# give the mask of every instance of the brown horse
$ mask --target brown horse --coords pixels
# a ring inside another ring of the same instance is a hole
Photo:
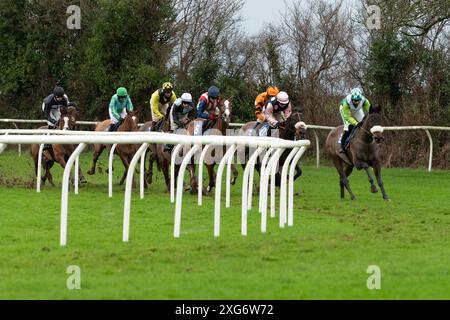
[[[120,185],[123,185],[127,176],[129,166],[133,157],[136,152],[138,148],[136,145],[117,145],[116,152],[119,156],[125,168],[124,173],[120,181]],[[127,132],[138,131],[138,118],[135,112],[129,112],[118,129],[118,132]],[[96,165],[98,160],[104,149],[108,146],[101,144],[95,144],[94,147],[93,159],[93,163],[92,167],[88,172],[89,175],[94,175],[96,171]],[[103,131],[107,131],[111,124],[111,120],[105,120],[97,125],[95,131],[99,132]]]
[[[371,193],[377,193],[378,191],[374,183],[374,180],[370,171],[370,167],[373,168],[378,184],[382,192],[383,199],[388,201],[389,198],[385,191],[381,175],[381,162],[379,158],[379,144],[384,141],[383,130],[381,126],[382,120],[381,107],[373,108],[371,107],[369,113],[356,128],[347,150],[348,158],[344,160],[339,152],[340,148],[338,143],[344,128],[343,126],[338,127],[331,131],[327,138],[326,145],[327,151],[331,158],[339,174],[340,182],[341,199],[345,198],[345,187],[349,193],[352,200],[356,199],[350,187],[348,178],[355,166],[357,170],[364,169],[368,177],[371,187]]]
[[[203,134],[206,135],[226,135],[229,124],[231,120],[232,106],[232,98],[229,99],[221,100],[218,110],[219,113],[217,119],[213,122],[211,127]],[[211,161],[205,164],[208,170],[209,182],[208,186],[206,188],[206,193],[210,193],[215,186],[215,174],[214,167],[217,162],[213,161],[215,158],[215,149],[211,153]],[[194,135],[195,131],[200,129],[195,126],[200,122],[208,121],[204,119],[196,119],[188,124],[186,129],[189,135]],[[233,185],[235,184],[238,177],[238,172],[235,165],[233,163],[232,167],[233,177],[231,183]],[[226,151],[226,147],[224,147],[222,155],[224,155]]]
[[[69,145],[53,144],[51,150],[44,150],[42,157],[43,175],[41,179],[43,186],[47,179],[52,187],[54,187],[53,178],[50,170],[53,166],[55,162],[59,163],[64,169],[66,167],[66,163],[77,146]],[[73,130],[76,124],[76,120],[78,116],[78,111],[76,107],[70,107],[66,110],[61,107],[61,116],[58,125],[58,130]],[[38,163],[38,158],[40,146],[35,144],[31,145],[31,152],[35,166],[35,176],[37,179]],[[79,182],[83,184],[87,182],[84,176],[83,176],[81,168],[79,168]],[[47,125],[39,128],[44,130],[48,128]]]
[[[154,162],[156,162],[158,170],[163,172],[167,189],[167,191],[170,191],[170,178],[169,169],[171,161],[172,156],[171,152],[174,150],[169,151],[163,144],[151,144],[149,148],[149,169],[146,175],[146,183],[151,184],[153,180],[153,166]],[[190,174],[190,189],[192,194],[195,194],[197,191],[197,181],[195,175],[195,167],[193,164],[189,164],[187,168]],[[166,116],[161,126],[161,132],[170,133],[170,121],[169,116]],[[143,125],[140,129],[140,131],[147,132],[151,130],[153,123],[151,120]],[[175,165],[175,179],[177,179],[180,165]],[[179,132],[182,134],[186,132]]]
[[[302,114],[297,112],[290,115],[291,116],[279,125],[279,138],[281,139],[294,141],[295,140],[303,139],[305,135],[305,127],[301,119]],[[245,125],[240,129],[240,135],[248,136],[249,135],[255,135],[254,129],[256,126],[256,121],[245,123]],[[292,149],[286,149],[281,156],[279,160],[280,167],[280,171],[286,159],[289,155]],[[302,171],[299,165],[297,163],[296,168],[296,173],[294,177],[294,181],[302,175]],[[277,186],[279,187],[281,183],[281,176],[280,172],[277,172],[275,181]],[[258,172],[259,175],[260,173],[261,164],[259,160],[254,167]],[[249,153],[249,148],[246,148],[246,153]],[[243,164],[243,168],[245,168],[245,164]]]

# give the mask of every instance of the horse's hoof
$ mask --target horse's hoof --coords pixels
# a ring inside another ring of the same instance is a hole
[[[91,170],[87,171],[87,174],[90,175],[94,175],[95,173],[95,171]]]
[[[378,191],[378,189],[374,186],[372,186],[371,189],[371,193],[377,193]]]
[[[81,177],[79,181],[81,185],[82,184],[87,184],[87,179],[86,181],[85,177]]]
[[[391,202],[391,199],[388,197],[387,197],[383,199],[387,202]]]
[[[356,197],[351,197],[351,199],[352,201],[356,201]]]

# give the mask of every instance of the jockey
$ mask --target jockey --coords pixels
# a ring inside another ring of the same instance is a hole
[[[56,86],[53,91],[53,93],[44,99],[42,106],[42,110],[45,116],[48,125],[48,129],[56,129],[61,116],[61,108],[66,111],[69,105],[69,100],[62,87]]]
[[[215,86],[211,86],[208,90],[208,92],[204,93],[200,98],[197,107],[197,118],[205,119],[210,121],[204,121],[203,125],[203,129],[206,129],[210,124],[216,120],[219,111],[220,99],[220,90]]]
[[[190,121],[194,119],[195,115],[195,110],[191,93],[184,93],[181,97],[175,101],[170,110],[169,117],[170,117],[171,131],[173,132],[180,128],[184,128]]]
[[[345,98],[341,101],[340,110],[340,114],[342,119],[344,123],[344,129],[343,134],[340,140],[340,153],[345,153],[346,142],[354,128],[362,121],[365,116],[369,111],[371,105],[368,99],[364,97],[362,92],[360,88],[351,89],[351,93]]]
[[[153,123],[151,131],[155,131],[157,128],[157,124],[161,124],[161,120],[165,118],[167,111],[170,105],[171,105],[176,101],[177,97],[173,90],[173,86],[169,81],[163,84],[161,89],[159,89],[152,94],[150,102],[151,106],[152,118]]]
[[[278,128],[280,122],[284,122],[289,118],[292,113],[292,106],[290,102],[288,94],[282,91],[278,93],[278,95],[270,100],[266,105],[264,109],[264,117],[268,124],[261,130],[263,134],[269,132],[270,128],[274,129]]]
[[[111,132],[117,131],[123,120],[127,115],[127,111],[133,111],[134,108],[129,95],[126,88],[121,87],[117,89],[116,94],[112,96],[109,107],[109,113],[111,121],[111,124],[108,131]]]
[[[263,110],[268,101],[277,96],[280,90],[276,87],[269,86],[266,91],[260,94],[256,97],[255,104],[255,113],[257,118],[257,122],[258,124],[264,122],[265,118],[264,117]]]
[[[189,122],[195,118],[195,108],[193,102],[192,95],[189,93],[184,93],[181,97],[177,99],[171,107],[169,112],[170,126],[170,132],[175,132],[179,129],[184,129]],[[173,148],[173,145],[169,144],[165,146],[164,151],[171,152]]]

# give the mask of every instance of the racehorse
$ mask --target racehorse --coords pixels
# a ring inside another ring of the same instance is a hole
[[[125,168],[125,170],[119,184],[122,186],[127,176],[129,166],[138,148],[137,145],[129,144],[131,145],[127,145],[117,144],[116,151],[120,158]],[[120,132],[127,132],[138,131],[138,118],[135,112],[128,112],[127,116],[123,120],[117,131]],[[89,175],[94,175],[96,170],[96,164],[100,155],[106,147],[106,145],[100,144],[95,144],[94,147],[93,159],[93,163],[92,167],[88,172]],[[111,120],[106,120],[96,125],[95,131],[98,132],[107,131],[111,124]]]
[[[378,190],[374,183],[374,180],[370,171],[370,167],[373,168],[378,184],[382,192],[383,199],[389,201],[389,198],[385,191],[381,175],[381,162],[379,156],[379,145],[384,141],[382,123],[381,107],[371,107],[368,113],[352,134],[353,138],[350,141],[347,152],[348,158],[341,156],[338,142],[343,132],[344,126],[340,126],[331,131],[327,138],[326,145],[327,151],[331,158],[339,174],[340,184],[341,199],[345,198],[345,187],[354,201],[356,198],[351,189],[348,179],[354,167],[358,170],[364,169],[368,177],[371,187],[371,193],[377,193]]]
[[[295,140],[303,139],[305,135],[306,129],[306,125],[301,121],[302,114],[298,112],[294,113],[288,118],[283,122],[279,124],[279,136],[277,136],[281,139],[294,141]],[[240,135],[243,136],[255,135],[255,128],[257,124],[256,121],[252,121],[245,124],[240,130]],[[285,161],[292,149],[286,149],[281,156],[279,160],[279,164],[280,171]],[[296,173],[294,177],[294,181],[302,175],[302,171],[298,163],[296,166]],[[281,173],[277,171],[275,183],[279,187],[281,183]],[[259,160],[254,167],[260,175],[261,164]],[[249,148],[246,148],[246,153],[248,153]],[[245,164],[243,164],[243,168],[245,168]]]
[[[168,150],[165,145],[161,144],[151,144],[149,148],[150,152],[148,152],[149,156],[149,169],[146,174],[146,180],[145,178],[146,185],[152,183],[153,179],[153,166],[154,162],[156,162],[158,170],[162,171],[164,176],[167,189],[167,191],[170,191],[170,179],[169,168],[171,161],[172,156],[171,153],[174,150]],[[187,167],[190,174],[190,186],[191,194],[195,194],[197,191],[197,181],[195,175],[195,165],[191,163]],[[168,133],[170,132],[170,117],[167,115],[163,121],[162,125],[156,127],[160,127],[161,132]],[[149,121],[143,125],[140,129],[140,131],[146,132],[150,131],[153,126],[153,122]],[[180,165],[177,164],[175,167],[175,179],[177,179]],[[184,134],[181,131],[180,134]],[[166,112],[170,112],[169,110]]]
[[[44,150],[42,155],[43,175],[41,179],[43,186],[47,179],[51,186],[54,187],[53,178],[50,170],[53,166],[55,162],[59,163],[64,169],[69,158],[77,146],[72,145],[52,144],[50,150]],[[58,130],[73,130],[76,124],[76,120],[78,116],[78,111],[76,106],[69,106],[67,109],[63,108],[60,109],[61,115],[58,125]],[[40,146],[35,144],[31,145],[31,152],[35,166],[35,176],[37,179],[38,167],[38,158]],[[79,168],[79,182],[83,184],[87,182],[84,176],[83,176],[81,168]],[[48,126],[43,126],[38,129],[43,130],[48,129]]]
[[[221,101],[217,111],[218,115],[215,121],[209,123],[209,127],[204,133],[204,135],[226,135],[229,124],[231,120],[232,106],[232,99],[226,99]],[[219,159],[216,159],[215,150],[211,151],[211,161],[205,164],[208,171],[209,183],[206,189],[206,193],[210,193],[213,189],[215,185],[215,175],[214,168],[215,164],[218,164]],[[202,130],[203,126],[203,122],[209,120],[201,119],[199,118],[189,123],[186,129],[189,135],[195,135],[196,131]],[[233,176],[231,183],[233,185],[235,184],[238,177],[238,172],[234,164],[232,164],[232,168]],[[224,147],[223,151],[223,155],[225,154],[226,148]]]

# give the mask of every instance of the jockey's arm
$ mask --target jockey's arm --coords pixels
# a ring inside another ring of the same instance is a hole
[[[120,118],[120,114],[118,112],[115,99],[114,96],[111,99],[110,103],[109,108],[111,112],[111,115],[117,120],[121,119]]]
[[[47,121],[51,123],[55,124],[55,119],[51,118],[50,113],[51,109],[51,105],[48,101],[44,101],[44,110],[43,110]]]
[[[177,96],[175,92],[172,92],[171,101],[170,99],[171,104],[174,104],[177,99]]]
[[[259,121],[264,121],[263,109],[264,105],[264,100],[262,96],[260,95],[256,98],[255,103],[255,113]]]
[[[182,116],[182,114],[178,108],[177,104],[175,103],[171,105],[170,112],[172,114],[172,118],[174,123],[179,126],[183,126],[183,124],[181,120]]]
[[[206,101],[203,101],[202,99],[197,107],[197,117],[200,118],[204,119],[209,120],[210,118],[209,114],[206,111],[207,105]]]
[[[366,114],[368,114],[370,109],[371,105],[370,101],[366,98],[365,102],[363,106],[364,112]]]
[[[275,127],[278,122],[274,117],[273,114],[273,105],[270,103],[269,103],[266,108],[265,113],[264,115],[266,120],[270,125],[270,126]]]
[[[353,116],[351,112],[350,108],[347,103],[345,103],[340,107],[342,107],[341,110],[342,116],[344,120],[354,126],[355,126],[359,123],[358,122]]]
[[[292,115],[292,105],[290,102],[287,108],[284,112],[284,116],[286,120],[287,119]]]
[[[152,95],[150,103],[151,104],[151,108],[155,116],[159,119],[165,118],[164,117],[164,115],[160,112],[159,107],[159,92],[158,90]],[[157,119],[152,119],[155,120]]]
[[[128,95],[127,100],[126,110],[131,112],[134,111],[134,106],[131,100],[130,95],[129,97]]]

